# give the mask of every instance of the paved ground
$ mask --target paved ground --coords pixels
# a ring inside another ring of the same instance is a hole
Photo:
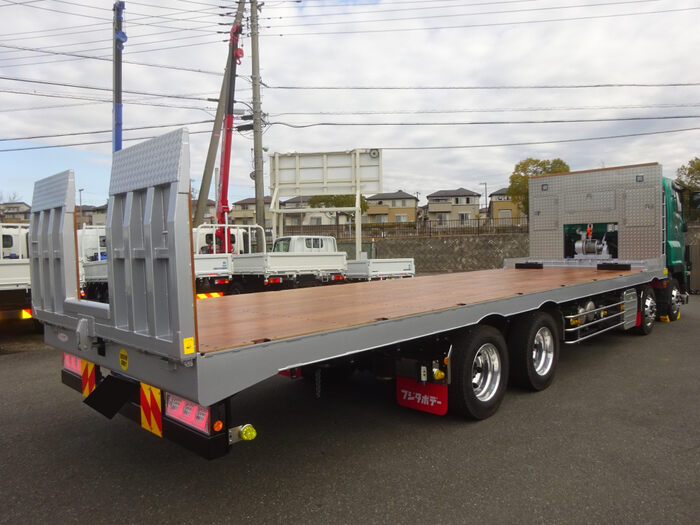
[[[700,514],[700,330],[700,298],[695,296],[678,323],[658,325],[649,338],[614,333],[563,351],[557,379],[549,390],[534,395],[511,389],[497,415],[479,424],[414,412],[394,405],[390,386],[359,375],[317,402],[305,384],[276,376],[238,397],[241,420],[253,422],[260,432],[257,441],[236,446],[229,456],[210,463],[153,436],[121,417],[109,422],[80,402],[80,395],[59,383],[59,354],[42,346],[38,335],[0,332],[0,523],[140,523],[145,521],[160,523],[506,523],[696,523]]]

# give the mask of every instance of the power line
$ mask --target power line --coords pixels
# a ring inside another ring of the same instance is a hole
[[[677,82],[673,83],[608,83],[586,84],[548,84],[518,85],[462,86],[319,86],[265,85],[266,89],[294,90],[405,90],[411,91],[414,90],[516,90],[539,89],[587,89],[610,88],[647,88],[670,87],[693,87],[700,86],[700,82]]]
[[[18,82],[29,83],[58,86],[100,91],[112,92],[112,88],[105,88],[94,86],[83,85],[60,82],[19,78],[18,77],[0,76],[0,80],[6,80]],[[209,99],[200,97],[196,97],[188,95],[174,95],[170,94],[154,93],[135,91],[129,91],[125,90],[124,93],[139,95],[152,96],[164,98],[171,98],[204,101],[209,101]]]
[[[295,15],[290,15],[263,17],[260,19],[269,20],[321,17],[342,16],[351,16],[359,14],[371,14],[393,12],[445,9],[452,9],[462,7],[472,7],[488,5],[510,4],[537,1],[535,0],[520,0],[507,2],[466,3],[462,3],[450,5],[434,5],[435,0],[422,0],[419,2],[382,2],[381,5],[394,4],[430,3],[434,4],[429,6],[368,10],[369,11],[350,11],[346,10],[357,6],[368,5],[376,6],[376,3],[364,4],[355,3],[351,4],[333,4],[314,6],[315,9],[330,7],[343,7],[346,9],[341,12],[335,13],[318,13]],[[450,0],[457,2],[464,0]],[[449,0],[439,0],[442,1],[451,1]],[[648,0],[651,1],[660,1],[658,0]]]
[[[687,128],[625,134],[614,135],[571,139],[564,139],[545,141],[520,142],[472,145],[433,146],[401,147],[382,147],[383,150],[436,150],[459,149],[470,149],[500,147],[508,147],[555,144],[602,140],[606,140],[635,137],[676,133],[700,130],[700,127]]]
[[[309,7],[314,9],[337,8],[341,7],[350,8],[360,6],[376,6],[377,2],[370,1],[368,2],[354,2],[350,4],[342,2],[338,3],[329,3],[324,0],[314,0],[319,2],[323,2],[323,5],[314,5]],[[399,0],[397,1],[382,1],[380,5],[404,5],[433,3],[437,1],[443,2],[462,2],[465,0]],[[526,3],[540,1],[538,0],[507,0],[503,1],[493,1],[472,3],[466,5],[473,6],[487,6],[505,4]],[[298,4],[290,6],[265,6],[276,9],[292,9],[299,10]],[[304,4],[312,3],[312,0],[304,0]],[[435,6],[439,8],[448,6]]]
[[[86,135],[110,133],[114,130],[108,129],[106,130],[101,130],[81,132],[74,132],[57,134],[41,135],[24,137],[6,138],[0,138],[0,142],[18,141],[25,140],[33,140],[51,138],[56,138],[72,136]],[[176,127],[212,123],[213,119],[208,120],[182,123],[156,125],[135,127],[129,128],[124,128],[123,131],[130,131],[171,127]]]
[[[323,122],[307,124],[294,124],[283,122],[270,122],[269,126],[278,125],[298,129],[302,129],[316,127],[321,127],[350,126],[355,127],[360,126],[364,127],[407,126],[461,126],[484,125],[519,125],[542,124],[585,123],[660,120],[689,119],[700,118],[700,115],[680,115],[678,116],[659,116],[637,117],[604,118],[592,119],[563,119],[541,120],[501,121],[480,121],[458,122],[400,122],[394,123],[380,122],[358,123]]]
[[[567,106],[543,107],[479,108],[447,109],[407,110],[350,111],[287,112],[279,113],[269,113],[268,117],[295,116],[334,115],[345,115],[349,116],[364,115],[393,115],[416,114],[442,114],[465,113],[485,113],[563,111],[598,110],[641,109],[658,109],[677,108],[700,107],[700,102],[694,103],[668,104],[630,105],[586,106]]]
[[[74,143],[70,144],[50,145],[35,146],[14,148],[0,149],[0,153],[7,152],[27,151],[32,150],[50,149],[64,147],[70,147],[103,144],[111,144],[112,140],[102,140],[96,141]],[[123,142],[132,141],[140,141],[155,138],[155,136],[147,136],[145,137],[123,138]],[[190,131],[189,134],[191,135],[205,133],[210,133],[209,129],[204,131]]]
[[[599,7],[617,5],[635,4],[642,3],[657,2],[660,0],[627,0],[625,1],[619,1],[598,3],[548,7],[528,8],[509,10],[477,12],[426,15],[409,17],[393,18],[381,18],[366,20],[347,20],[323,22],[317,22],[282,25],[277,25],[265,26],[266,29],[272,29],[328,25],[368,23],[395,21],[421,20],[443,18],[453,18],[465,16],[475,16],[507,14],[529,12],[572,9],[576,9],[590,7]],[[435,10],[432,7],[414,8],[415,9],[426,9]]]
[[[446,26],[403,28],[369,29],[363,30],[334,31],[317,32],[265,34],[260,36],[315,36],[349,34],[387,33],[394,32],[404,32],[449,29],[459,29],[485,27],[495,27],[525,25],[558,22],[563,22],[614,18],[655,14],[672,13],[699,10],[700,7],[689,7],[691,8],[672,9],[631,13],[611,14],[564,18],[521,21],[509,22],[499,22],[475,24],[465,24]]]
[[[468,149],[541,145],[590,141],[605,140],[677,133],[700,130],[700,127],[685,128],[615,135],[544,141],[539,141],[470,145],[428,146],[406,147],[382,147],[383,150],[436,150],[459,149]],[[85,142],[69,144],[36,146],[18,148],[0,149],[0,153],[33,150],[101,144],[109,144],[112,140],[103,140],[99,141]],[[122,139],[125,141],[130,141],[145,140],[155,138],[152,136],[147,137],[129,138]],[[208,133],[210,131],[190,131],[191,135],[195,134]]]
[[[82,59],[87,59],[111,62],[112,59],[105,56],[98,56],[84,55],[79,53],[55,51],[37,48],[31,48],[20,46],[16,46],[0,43],[0,47],[4,47],[27,51],[44,53],[48,55],[54,55],[74,57]],[[213,75],[222,75],[222,72],[204,70],[173,65],[158,64],[129,61],[123,61],[124,64],[134,65],[157,68],[206,74]],[[36,65],[35,62],[30,64],[15,64],[5,65],[2,67],[16,67],[30,65]],[[37,57],[21,57],[24,58],[39,58]],[[18,58],[12,58],[8,60],[14,60]],[[55,64],[55,61],[50,62]]]

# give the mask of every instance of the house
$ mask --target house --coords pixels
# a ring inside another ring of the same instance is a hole
[[[315,225],[328,225],[335,224],[335,213],[323,211],[321,207],[318,211],[310,212],[308,211],[295,214],[284,213],[284,226]],[[280,208],[286,210],[300,208],[309,208],[309,200],[312,198],[308,196],[297,196],[280,203]],[[339,214],[338,218],[339,224],[346,224],[348,221],[348,216],[344,214]]]
[[[519,218],[524,215],[521,211],[517,204],[512,201],[510,196],[507,195],[507,188],[502,188],[489,194],[490,199],[489,208],[489,217],[493,219],[504,219]]]
[[[216,201],[207,198],[207,202],[203,218],[203,223],[216,224]],[[198,202],[198,199],[192,199],[191,204],[191,208],[192,218],[194,219]]]
[[[30,206],[24,202],[17,201],[15,202],[8,202],[0,203],[0,220],[6,222],[28,222],[30,218]]]
[[[256,217],[256,203],[255,198],[248,198],[233,203],[232,209],[229,213],[229,221],[231,224],[250,225],[257,224]],[[271,227],[271,215],[270,211],[271,200],[270,196],[264,196],[265,222],[265,227],[266,229]]]
[[[107,203],[103,205],[99,206],[85,205],[76,207],[76,223],[79,227],[83,225],[106,225]]]
[[[469,220],[475,218],[479,212],[479,203],[481,194],[465,189],[461,187],[453,190],[441,190],[433,193],[427,196],[428,204],[428,216],[429,220],[434,221],[438,224],[447,224],[447,221],[457,221],[464,223]]]
[[[363,223],[383,223],[406,222],[415,222],[418,214],[418,197],[400,190],[393,193],[383,193],[372,195],[366,199],[369,206],[367,212],[363,216]]]

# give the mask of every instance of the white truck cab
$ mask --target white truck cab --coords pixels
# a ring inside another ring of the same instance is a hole
[[[305,253],[320,252],[324,253],[331,252],[337,252],[337,246],[335,237],[325,236],[288,236],[282,237],[275,240],[272,251],[278,253]]]

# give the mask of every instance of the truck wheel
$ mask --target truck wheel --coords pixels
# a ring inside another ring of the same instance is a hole
[[[656,318],[657,312],[657,307],[653,289],[649,286],[643,286],[639,291],[639,311],[641,318],[641,324],[635,328],[635,332],[640,335],[647,335],[652,332]]]
[[[524,388],[539,391],[549,387],[553,380],[558,359],[560,343],[558,333],[557,326],[553,317],[545,312],[539,311],[519,316],[516,320],[509,334],[508,345],[513,383]]]
[[[676,279],[671,279],[669,283],[670,290],[669,291],[668,302],[665,309],[667,313],[670,322],[677,321],[680,317],[680,309],[682,302],[682,297],[679,284]]]
[[[495,328],[488,326],[477,326],[466,333],[461,339],[456,342],[453,350],[451,383],[448,391],[450,409],[457,414],[475,419],[485,419],[496,412],[504,396],[508,377],[508,360],[505,342],[500,332]]]

